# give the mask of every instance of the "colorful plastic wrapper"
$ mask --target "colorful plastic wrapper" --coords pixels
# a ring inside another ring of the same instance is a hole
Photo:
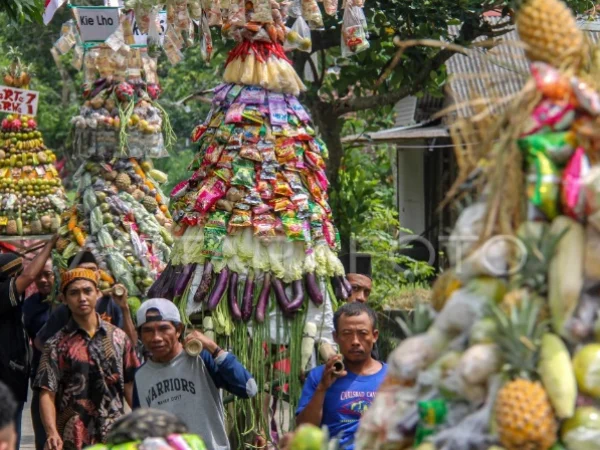
[[[572,78],[572,88],[580,107],[585,109],[594,116],[598,116],[600,113],[600,94],[591,86],[575,77]]]
[[[347,6],[344,12],[342,30],[341,54],[344,58],[368,49],[370,45],[369,44],[365,24],[364,13],[360,7],[354,6]]]
[[[577,220],[582,221],[585,217],[585,199],[584,178],[589,174],[590,164],[583,148],[579,147],[575,152],[563,172],[562,179],[562,187],[561,196],[563,212]]]
[[[564,132],[554,132],[532,135],[519,139],[518,144],[520,148],[524,153],[529,155],[541,152],[545,153],[553,161],[558,164],[564,164],[569,160],[577,145],[577,139],[576,134],[570,131]]]
[[[563,131],[568,129],[571,125],[575,117],[575,110],[573,105],[565,101],[559,102],[545,99],[535,108],[526,126],[526,130],[522,135],[528,135],[536,133],[541,133],[553,131]]]
[[[314,29],[323,28],[323,20],[321,12],[319,8],[316,0],[300,0],[301,6],[302,16],[308,24],[310,28]]]
[[[325,13],[332,16],[336,15],[338,7],[338,0],[323,0],[324,7]]]
[[[273,21],[271,6],[270,0],[254,0],[253,3],[254,8],[251,17],[251,21],[259,23],[272,23]]]
[[[546,97],[556,100],[567,100],[572,91],[570,80],[562,74],[555,68],[543,62],[536,61],[531,63],[530,68],[533,77],[536,83],[537,89]]]
[[[556,166],[549,157],[545,153],[540,151],[529,155],[527,159],[529,165],[527,179],[527,193],[529,201],[542,212],[543,212],[548,220],[551,220],[557,216],[559,212],[558,207],[558,202],[560,186],[560,179],[559,172]]]
[[[221,10],[220,0],[214,0],[210,3],[210,7],[208,10],[208,22],[209,26],[222,26],[223,22]]]

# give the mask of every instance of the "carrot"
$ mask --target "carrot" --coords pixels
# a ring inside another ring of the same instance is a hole
[[[75,238],[79,246],[83,246],[85,242],[85,235],[81,229],[79,227],[75,226],[72,231]]]
[[[110,274],[103,270],[101,270],[99,271],[100,275],[100,279],[103,281],[105,281],[112,285],[115,284],[115,280]]]
[[[75,211],[72,211],[71,214],[68,224],[68,230],[73,232],[77,225],[77,215]]]

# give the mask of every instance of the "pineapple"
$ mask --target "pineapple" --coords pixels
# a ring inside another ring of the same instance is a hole
[[[562,0],[522,0],[516,16],[516,25],[520,38],[526,45],[526,55],[532,61],[540,61],[548,63],[556,67],[570,66],[576,69],[582,64],[587,46],[586,39],[582,31],[577,26],[575,18],[568,6]]]
[[[539,323],[540,305],[538,301],[528,298],[525,294],[519,305],[513,306],[509,315],[494,305],[489,306],[497,327],[494,340],[500,348],[505,364],[504,370],[511,379],[498,392],[495,405],[495,423],[500,442],[506,450],[547,450],[555,443],[558,429],[553,409],[546,391],[539,381],[536,369],[539,356],[540,339],[546,328],[545,324]]]
[[[125,191],[126,190],[131,186],[131,180],[129,176],[125,173],[120,173],[116,178],[115,180],[115,184],[119,190]]]
[[[34,235],[38,235],[42,234],[42,224],[39,217],[34,211],[31,215],[30,222],[31,233]]]
[[[18,228],[14,213],[11,213],[7,222],[6,229],[6,234],[9,235],[16,235],[18,232]]]
[[[70,241],[64,238],[59,238],[56,244],[56,250],[60,253],[61,253],[66,249],[70,242]]]
[[[158,207],[158,203],[155,198],[154,198],[150,196],[146,196],[142,201],[143,206],[151,213],[155,213],[154,212]]]

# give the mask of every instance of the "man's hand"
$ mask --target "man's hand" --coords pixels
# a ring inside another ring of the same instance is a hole
[[[116,302],[123,312],[129,311],[129,306],[127,301],[128,297],[128,292],[124,285],[120,284],[115,284],[112,289],[112,296]],[[114,293],[119,291],[123,292],[124,295],[118,296]]]
[[[347,375],[347,371],[343,371],[336,374],[334,364],[339,361],[342,362],[342,355],[337,354],[331,357],[327,362],[320,382],[317,388],[323,391],[328,390],[331,386],[338,378],[343,377]]]
[[[44,450],[62,450],[63,446],[63,442],[61,438],[57,432],[55,432],[49,435],[48,436],[45,445]]]
[[[196,330],[191,330],[186,336],[184,340],[184,346],[191,340],[196,339],[200,341],[204,350],[205,348],[209,353],[213,354],[217,348],[217,344],[202,333]]]

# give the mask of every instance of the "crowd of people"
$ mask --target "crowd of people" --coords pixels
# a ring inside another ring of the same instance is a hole
[[[172,417],[180,426],[172,432],[138,437],[137,441],[150,437],[164,438],[168,448],[172,434],[178,436],[179,448],[219,450],[230,449],[221,389],[245,400],[258,394],[258,387],[253,377],[231,352],[222,349],[199,330],[185,334],[179,310],[171,301],[164,299],[149,299],[143,302],[133,321],[125,287],[104,293],[99,290],[99,265],[92,253],[83,251],[71,258],[65,271],[61,273],[57,307],[48,300],[57,282],[50,257],[56,239],[49,241],[33,260],[24,268],[22,258],[12,253],[0,254],[0,338],[5,345],[0,346],[0,450],[19,450],[21,435],[21,421],[30,385],[33,393],[30,403],[36,450],[76,450],[95,445],[109,447],[116,442],[110,436],[123,434],[123,423],[134,423],[125,413],[127,404],[146,424],[149,418]],[[296,424],[327,425],[331,437],[337,437],[342,448],[351,449],[361,416],[371,403],[385,375],[386,365],[378,360],[376,345],[378,336],[376,314],[366,305],[371,291],[371,279],[365,275],[349,274],[348,279],[353,289],[348,302],[340,307],[334,315],[334,337],[340,352],[307,374],[296,414]],[[186,342],[193,339],[200,341],[204,350],[194,357],[184,350]],[[25,299],[25,291],[33,283],[38,292]],[[343,360],[344,371],[334,371],[334,364]]]

